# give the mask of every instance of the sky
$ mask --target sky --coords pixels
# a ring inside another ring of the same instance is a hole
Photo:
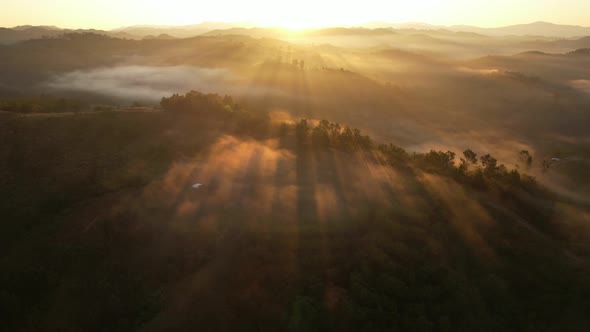
[[[170,0],[163,1],[149,0],[0,0],[0,27],[10,27],[21,25],[53,25],[65,28],[86,28],[109,29],[133,25],[187,25],[207,21],[230,22],[252,22],[261,26],[281,26],[294,29],[315,27],[356,25],[376,21],[397,23],[406,22],[420,22],[444,25],[464,24],[485,27],[494,27],[539,21],[586,26],[590,26],[590,0],[383,0],[360,0],[354,1],[332,0],[325,1],[315,0],[282,1],[276,0],[214,0],[210,1]]]

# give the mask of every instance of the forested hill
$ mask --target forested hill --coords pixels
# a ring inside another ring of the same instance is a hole
[[[509,169],[493,157],[494,151],[435,151],[416,153],[376,141],[354,128],[325,120],[284,118],[245,106],[230,97],[193,92],[161,99],[161,110],[150,112],[95,111],[52,114],[0,112],[0,187],[2,219],[0,241],[0,320],[9,331],[160,331],[164,330],[243,331],[558,331],[590,330],[589,231],[590,209],[552,193],[525,174],[531,156],[523,150],[520,169]]]

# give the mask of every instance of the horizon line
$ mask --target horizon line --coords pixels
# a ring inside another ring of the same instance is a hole
[[[340,24],[328,25],[299,29],[293,29],[277,25],[271,25],[259,24],[249,21],[217,21],[211,20],[185,24],[152,24],[146,23],[129,25],[106,29],[93,27],[65,27],[49,24],[22,24],[10,27],[6,26],[1,26],[0,28],[9,29],[13,29],[25,27],[38,28],[48,27],[63,30],[91,30],[114,31],[131,28],[180,28],[187,27],[210,24],[224,24],[233,26],[219,29],[244,28],[270,28],[290,30],[314,30],[330,28],[365,28],[369,29],[386,28],[394,28],[394,25],[412,24],[430,26],[433,28],[439,28],[468,27],[482,29],[497,29],[522,25],[545,24],[583,28],[590,28],[590,26],[565,23],[559,23],[539,20],[527,23],[520,23],[505,25],[489,27],[467,24],[436,24],[420,21],[412,21],[392,22],[376,20],[357,24]],[[375,24],[383,24],[383,27],[368,27],[366,26]]]

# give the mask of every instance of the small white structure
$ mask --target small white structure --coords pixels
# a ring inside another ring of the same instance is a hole
[[[197,184],[192,185],[192,189],[193,188],[197,189],[203,185],[199,183],[195,183]]]
[[[559,158],[552,158],[552,161],[557,162],[561,161],[560,160]]]

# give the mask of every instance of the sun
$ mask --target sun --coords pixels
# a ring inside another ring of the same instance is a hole
[[[315,28],[319,27],[305,22],[299,21],[294,21],[292,22],[284,22],[279,25],[279,27],[285,28],[285,29],[293,31],[298,31]]]
[[[283,17],[279,19],[267,20],[260,20],[256,22],[259,26],[274,27],[281,28],[295,32],[305,30],[317,28],[321,28],[330,25],[325,22],[316,21],[312,20],[300,19],[296,17]]]

